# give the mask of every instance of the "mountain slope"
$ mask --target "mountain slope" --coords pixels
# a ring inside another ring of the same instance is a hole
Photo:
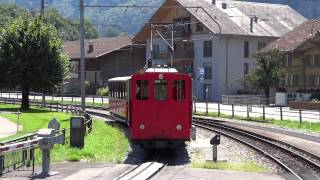
[[[97,27],[99,31],[102,36],[110,36],[119,34],[121,32],[126,32],[130,34],[135,34],[141,27],[150,17],[154,13],[156,9],[154,8],[86,8],[86,15]],[[270,3],[286,4],[290,6],[299,12],[303,15],[308,18],[315,18],[320,16],[320,0],[245,0],[248,1],[252,1]],[[46,8],[54,8],[58,9],[61,14],[66,17],[73,19],[77,19],[79,16],[78,5],[79,7],[79,0],[45,0],[46,4]],[[163,0],[92,0],[85,0],[85,4],[90,5],[155,5],[159,6],[165,1]],[[30,9],[39,10],[40,4],[40,0],[0,0],[0,3],[16,3]]]

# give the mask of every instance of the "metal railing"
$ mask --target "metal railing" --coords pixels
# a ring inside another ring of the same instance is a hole
[[[263,96],[255,95],[223,95],[222,98],[222,104],[226,104],[230,105],[234,104],[235,105],[264,105],[275,104],[275,99],[273,98],[267,98]]]
[[[0,154],[0,177],[4,174],[12,171],[17,169],[27,171],[32,171],[32,175],[34,173],[35,167],[34,169],[35,161],[35,152],[36,146],[32,146],[26,149],[18,149],[15,151],[3,154]],[[31,140],[35,138],[36,134],[30,134],[28,135],[4,142],[0,142],[0,147],[3,146]]]
[[[81,104],[81,100],[80,96],[72,94],[56,94],[48,96],[48,95],[41,93],[34,92],[30,92],[29,95],[29,100],[41,102],[50,103],[55,103],[59,102],[61,104],[72,104],[79,105]],[[104,96],[97,96],[89,95],[91,96],[86,96],[86,98],[87,104],[86,102],[87,107],[93,106],[97,106],[106,107],[108,104],[108,97]],[[14,99],[16,103],[20,102],[22,98],[22,94],[21,91],[0,91],[0,98],[5,98],[11,102],[13,102],[12,99]]]
[[[23,149],[19,149],[2,154],[0,153],[0,178],[4,174],[15,170],[30,171],[34,174],[35,172],[35,149],[39,147],[35,145],[36,146],[31,146]],[[93,128],[93,120],[89,114],[85,112],[81,111],[81,109],[76,107],[72,107],[65,105],[56,106],[51,104],[51,105],[46,104],[46,108],[49,108],[66,112],[70,111],[71,112],[76,115],[80,115],[85,117],[85,134],[92,132]],[[36,138],[37,134],[33,133],[28,135],[11,140],[0,143],[0,148],[7,145],[13,144],[20,143],[32,140]],[[55,131],[56,136],[63,133],[64,138],[64,142],[70,142],[70,126],[69,128],[65,128]]]
[[[211,116],[231,118],[254,120],[266,121],[269,120],[282,120],[299,121],[300,123],[305,122],[315,122],[320,123],[320,111],[297,109],[299,110],[292,110],[287,107],[272,107],[263,105],[261,106],[254,106],[249,104],[247,105],[236,105],[232,104],[230,105],[226,105],[218,103],[197,103],[193,102],[193,110],[194,114],[206,115],[206,116],[210,115]]]

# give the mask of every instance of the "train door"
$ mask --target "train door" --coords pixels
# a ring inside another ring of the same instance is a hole
[[[186,139],[190,138],[191,118],[192,114],[191,116],[192,111],[191,106],[192,105],[191,98],[191,81],[186,78],[181,77],[175,78],[177,77],[172,77],[174,78],[170,81],[172,86],[170,88],[172,98],[171,105],[172,109],[174,109],[174,112],[172,112],[174,131],[176,135],[177,138]]]
[[[131,94],[131,124],[130,122],[131,130],[131,138],[137,140],[146,138],[147,131],[149,131],[148,118],[147,114],[150,110],[148,105],[149,105],[151,100],[150,99],[151,90],[150,85],[150,79],[146,79],[145,77],[140,77],[138,74],[137,76],[133,76],[131,83],[131,90],[132,88]]]

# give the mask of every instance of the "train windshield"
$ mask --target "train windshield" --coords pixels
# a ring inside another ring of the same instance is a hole
[[[154,83],[154,96],[156,100],[167,100],[168,98],[168,84],[166,80],[155,80]]]

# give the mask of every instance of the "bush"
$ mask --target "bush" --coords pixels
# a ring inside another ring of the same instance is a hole
[[[314,100],[315,99],[319,101],[320,101],[320,92],[315,92],[317,93],[314,93],[311,95],[310,100]]]
[[[89,81],[85,81],[86,93],[86,95],[95,95],[97,90],[99,86],[99,85],[92,84],[91,85]]]
[[[96,95],[101,96],[108,96],[108,91],[109,91],[108,87],[100,87],[102,88],[98,88],[96,92]]]

